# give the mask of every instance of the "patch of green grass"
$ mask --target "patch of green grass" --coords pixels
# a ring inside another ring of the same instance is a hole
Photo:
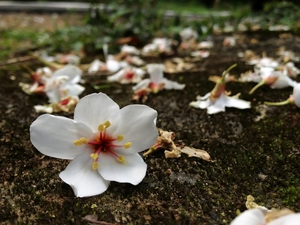
[[[165,2],[159,1],[157,5],[158,8],[160,12],[162,12],[168,10],[174,11],[176,13],[209,13],[210,10],[208,9],[204,6],[198,3],[194,2],[185,2],[181,3],[171,2]]]

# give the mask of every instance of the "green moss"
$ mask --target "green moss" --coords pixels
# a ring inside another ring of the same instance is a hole
[[[286,189],[282,188],[280,190],[283,200],[283,203],[287,205],[294,205],[295,203],[300,201],[300,186],[291,186],[287,188]]]

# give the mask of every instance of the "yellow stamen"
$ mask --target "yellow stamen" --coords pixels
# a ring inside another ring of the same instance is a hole
[[[107,128],[112,124],[108,121],[104,122],[105,127]]]
[[[94,159],[95,161],[98,157],[100,155],[96,153],[92,153],[91,155],[90,153],[90,157]]]
[[[105,126],[102,124],[101,123],[98,127],[98,131],[104,131],[105,130]]]
[[[73,141],[74,145],[79,146],[85,144],[86,144],[90,141],[86,138],[83,137],[79,139],[74,141],[74,143]]]
[[[99,163],[95,161],[94,161],[92,165],[93,170],[95,170],[99,167]]]
[[[77,140],[73,142],[74,144],[74,145],[78,146],[82,145],[82,142],[79,140]]]
[[[131,147],[132,143],[130,142],[128,142],[124,144],[125,149],[129,149]]]
[[[80,141],[84,144],[86,144],[90,141],[86,138],[82,137],[81,139],[80,137]]]
[[[124,136],[122,135],[118,135],[116,138],[117,141],[119,142],[123,140],[124,138]]]
[[[98,127],[98,131],[103,131],[111,125],[112,124],[108,121],[105,121],[105,122],[99,125]]]
[[[125,157],[123,156],[118,156],[117,159],[118,162],[124,164],[125,166],[126,162]]]

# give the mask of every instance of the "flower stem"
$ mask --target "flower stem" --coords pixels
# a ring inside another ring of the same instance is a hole
[[[29,54],[37,59],[44,64],[49,67],[51,67],[55,69],[59,69],[63,67],[64,65],[58,63],[52,62],[47,61],[41,58],[41,57],[36,55],[32,53],[29,53]]]
[[[105,62],[107,62],[108,56],[108,44],[105,43],[103,46],[103,51]]]
[[[256,90],[260,87],[264,85],[266,83],[265,80],[262,80],[262,81],[252,88],[249,92],[249,94],[253,94],[255,90]]]
[[[236,64],[234,64],[231,66],[226,70],[222,73],[221,82],[225,82],[225,78],[226,76],[230,71],[231,70],[238,65]]]
[[[35,73],[30,67],[25,64],[21,64],[21,66],[27,70],[31,75]]]
[[[293,102],[289,99],[285,100],[287,101],[277,102],[264,102],[264,104],[268,105],[277,106],[281,106],[289,104],[290,104]]]

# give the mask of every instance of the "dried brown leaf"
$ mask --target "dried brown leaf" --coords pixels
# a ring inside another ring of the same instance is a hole
[[[210,155],[204,150],[197,149],[192,147],[184,146],[183,148],[179,148],[179,150],[183,153],[187,154],[190,157],[195,157],[203,159],[207,161],[210,161]]]

